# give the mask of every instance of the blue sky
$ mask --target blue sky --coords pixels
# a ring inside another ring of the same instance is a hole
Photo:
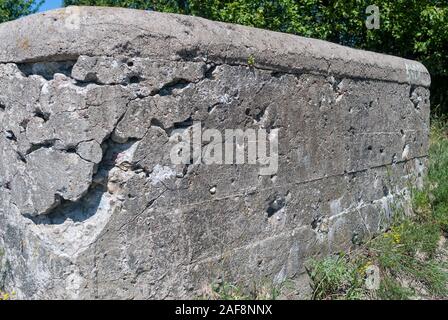
[[[61,7],[62,5],[62,0],[46,0],[42,6],[41,6],[39,11],[45,11]]]

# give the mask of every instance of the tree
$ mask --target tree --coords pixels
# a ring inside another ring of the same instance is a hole
[[[448,90],[446,83],[448,83],[448,0],[375,0],[374,2],[380,9],[380,28],[371,30],[366,28],[365,21],[367,17],[366,8],[373,2],[365,0],[191,0],[65,0],[64,5],[86,5],[117,6],[140,9],[147,9],[165,12],[173,12],[204,17],[214,20],[235,23],[326,40],[358,48],[390,54],[420,61],[426,65],[433,77],[432,100],[433,105],[444,105],[443,109],[448,112],[448,102],[443,96]]]
[[[43,0],[35,1],[37,0],[0,0],[0,23],[16,19],[29,14],[37,12],[38,9],[43,2]]]

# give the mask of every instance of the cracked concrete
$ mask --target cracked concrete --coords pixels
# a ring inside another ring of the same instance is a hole
[[[80,7],[79,28],[66,28],[69,11],[62,9],[32,16],[0,25],[0,197],[0,248],[4,248],[9,268],[3,271],[5,287],[17,292],[19,298],[124,299],[196,298],[205,287],[220,279],[236,282],[248,290],[254,281],[279,283],[292,278],[305,287],[303,263],[310,257],[345,249],[386,227],[395,206],[408,206],[410,184],[422,184],[428,148],[429,118],[429,74],[421,63],[347,48],[321,41],[205,20],[198,18],[123,9]],[[271,176],[261,176],[257,165],[171,164],[170,153],[179,133],[189,131],[197,120],[203,129],[279,129],[279,171]],[[248,56],[255,57],[255,65],[248,66]]]

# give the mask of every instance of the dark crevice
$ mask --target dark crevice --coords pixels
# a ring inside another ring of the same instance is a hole
[[[190,61],[199,60],[199,59],[201,55],[201,49],[197,48],[193,48],[191,49],[182,49],[176,52],[179,57],[184,60]]]
[[[25,156],[21,153],[19,152],[17,152],[17,156],[20,161],[24,163],[27,163]]]
[[[267,104],[266,106],[259,108],[259,107],[252,109],[248,108],[245,112],[247,116],[249,116],[255,120],[256,122],[260,122],[260,121],[264,116],[268,108]]]
[[[168,136],[171,136],[175,130],[182,129],[187,129],[193,126],[194,122],[191,116],[185,120],[181,122],[176,122],[169,128],[164,129]]]
[[[215,78],[213,74],[217,67],[217,65],[214,65],[210,67],[205,73],[205,79],[207,79],[214,80]]]
[[[320,216],[318,216],[312,219],[314,220],[311,223],[311,228],[314,230],[316,230],[322,222],[322,217]]]
[[[185,120],[181,122],[175,122],[171,127],[165,128],[163,124],[159,119],[153,118],[151,121],[151,127],[156,127],[161,129],[166,132],[167,136],[171,136],[175,130],[180,129],[187,129],[193,126],[194,122],[191,116]]]
[[[417,87],[416,85],[412,84],[410,86],[409,93],[409,97],[412,98],[413,94]]]
[[[8,129],[5,133],[6,135],[6,139],[7,139],[11,141],[17,142],[17,137],[15,135],[13,131],[9,130]]]
[[[34,152],[43,148],[52,148],[55,144],[58,139],[48,139],[50,140],[46,140],[40,143],[32,144],[30,148],[26,151],[26,155],[28,155]]]
[[[19,125],[22,129],[26,130],[28,124],[30,120],[31,119],[25,119],[21,121]]]
[[[286,206],[286,201],[284,197],[275,197],[275,199],[274,199],[269,202],[267,210],[266,211],[269,219],[271,217],[282,209]]]
[[[38,216],[24,216],[37,225],[59,225],[64,224],[68,219],[75,223],[84,221],[95,215],[98,209],[103,194],[107,192],[104,186],[94,185],[83,198],[77,201],[70,201],[63,199],[59,194],[55,195],[55,205],[47,214]]]
[[[67,146],[63,151],[67,153],[69,153],[76,154],[77,152],[77,146]]]
[[[173,128],[176,129],[183,129],[188,128],[192,126],[194,122],[191,116],[185,120],[181,122],[176,122],[173,124]]]
[[[388,188],[387,185],[383,184],[382,190],[383,192],[383,194],[385,197],[389,195],[389,193],[390,193]]]
[[[27,63],[17,64],[20,71],[27,77],[33,75],[37,75],[41,76],[47,80],[53,80],[56,73],[63,74],[70,78],[73,67],[77,61],[75,60],[67,60],[69,61],[49,62],[45,62]]]
[[[287,73],[280,71],[273,71],[272,73],[271,71],[271,76],[275,78],[280,78],[286,75],[287,75]]]
[[[97,84],[99,80],[98,79],[97,74],[94,72],[88,72],[85,77],[83,83],[93,83]]]
[[[332,88],[335,93],[340,93],[340,89],[339,86],[343,80],[342,78],[334,78],[334,82],[333,80],[331,83]]]
[[[185,88],[193,82],[180,78],[178,78],[166,84],[159,90],[153,95],[155,95],[159,94],[161,96],[167,96],[172,94],[175,89],[180,90]]]
[[[7,190],[11,190],[11,183],[12,182],[8,181],[6,182],[2,185],[0,186]]]
[[[158,127],[162,129],[162,130],[166,130],[165,129],[162,122],[157,119],[153,118],[151,121],[150,125],[152,126],[150,127]]]
[[[217,107],[221,105],[221,103],[219,102],[217,103],[216,103],[208,107],[208,113],[212,113]]]
[[[417,89],[417,86],[413,85],[410,86],[409,99],[412,103],[415,109],[420,109],[420,104],[421,100],[420,96],[414,91]]]
[[[139,76],[135,75],[130,77],[129,76],[128,83],[132,84],[136,84],[140,83],[142,79]]]
[[[50,114],[48,113],[46,113],[40,110],[41,109],[36,109],[34,112],[34,116],[38,118],[40,118],[45,122],[47,122],[50,118]]]

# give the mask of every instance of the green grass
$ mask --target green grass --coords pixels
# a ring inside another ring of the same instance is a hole
[[[270,282],[258,283],[254,283],[251,288],[247,289],[242,289],[237,285],[227,282],[223,282],[218,284],[214,284],[209,287],[200,299],[213,300],[277,300],[281,294],[284,289],[288,287],[287,281],[279,285],[276,285]]]
[[[414,213],[413,217],[407,217],[399,212],[395,213],[396,218],[388,231],[369,240],[353,253],[336,255],[319,260],[310,261],[308,271],[311,281],[314,299],[391,299],[395,300],[417,298],[446,298],[448,294],[448,265],[437,255],[440,248],[439,241],[448,232],[448,123],[445,119],[437,118],[432,120],[430,154],[428,173],[424,186],[421,190],[412,189],[412,208]],[[376,266],[380,272],[380,287],[375,290],[367,290],[365,283],[366,275],[365,271],[370,264]]]
[[[362,289],[362,282],[363,280],[358,271],[359,270],[353,261],[346,259],[345,255],[337,255],[318,261],[312,261],[313,268],[309,273],[311,280],[312,278],[313,299],[357,299],[361,298],[363,294]]]

